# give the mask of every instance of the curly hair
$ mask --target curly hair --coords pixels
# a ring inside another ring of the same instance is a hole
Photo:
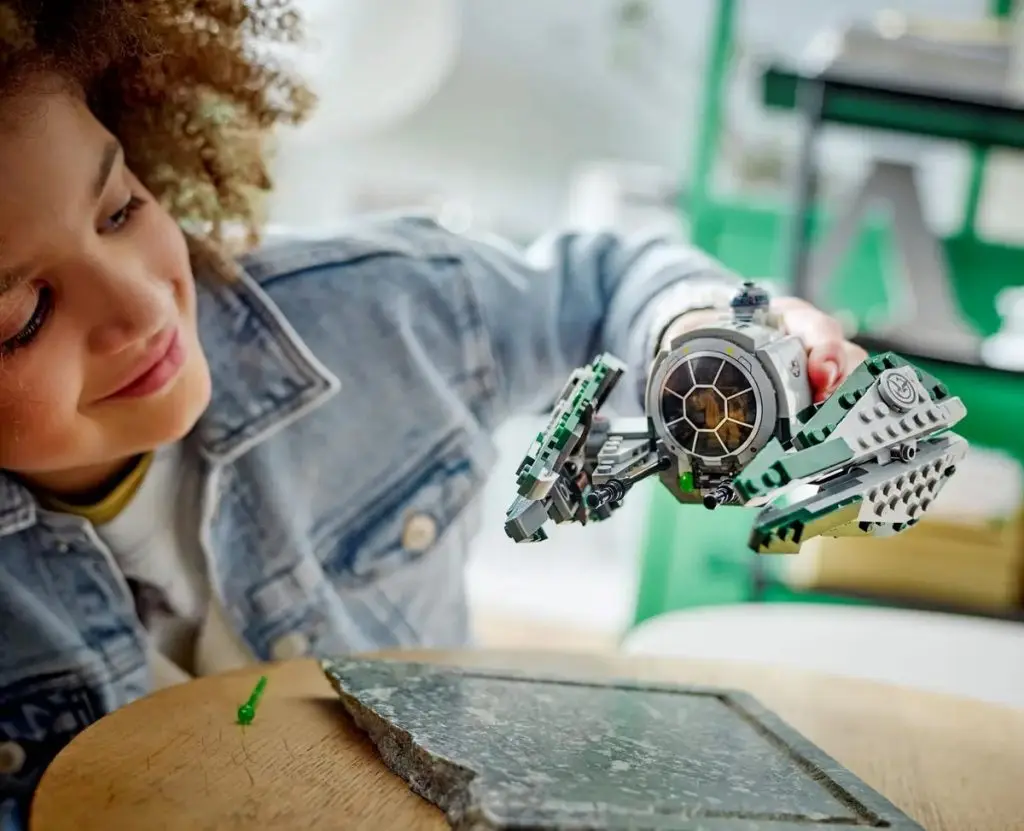
[[[290,0],[0,0],[0,95],[16,92],[21,84],[41,71],[53,73],[82,89],[92,112],[123,143],[127,164],[152,193],[183,226],[216,243],[227,225],[240,228],[252,241],[258,237],[258,197],[271,188],[264,155],[266,131],[275,125],[300,123],[313,106],[314,96],[298,79],[270,57],[275,44],[296,42],[300,36],[300,19]]]

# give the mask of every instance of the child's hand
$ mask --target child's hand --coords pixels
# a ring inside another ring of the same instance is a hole
[[[814,403],[819,403],[829,396],[868,355],[865,350],[846,339],[842,326],[838,320],[803,300],[791,296],[772,300],[771,310],[780,317],[782,325],[787,332],[800,338],[806,346],[808,357],[808,372]],[[713,324],[721,315],[720,311],[701,310],[682,315],[667,329],[662,343],[665,347],[675,338],[696,328]]]

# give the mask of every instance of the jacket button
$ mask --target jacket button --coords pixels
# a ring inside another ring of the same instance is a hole
[[[293,632],[281,637],[274,642],[271,648],[272,658],[276,661],[284,661],[303,657],[307,654],[309,647],[309,640],[302,632]]]
[[[426,551],[435,541],[437,537],[437,525],[434,519],[427,514],[418,513],[409,516],[405,523],[402,538],[402,545],[408,552],[419,553]]]
[[[0,743],[0,775],[14,775],[20,772],[25,763],[26,757],[24,749],[18,744],[14,742],[9,741]]]

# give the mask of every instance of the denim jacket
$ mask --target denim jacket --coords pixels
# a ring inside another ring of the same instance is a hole
[[[463,568],[474,525],[474,501],[495,459],[491,433],[510,413],[548,407],[572,370],[605,349],[628,361],[633,384],[620,383],[618,411],[636,409],[659,327],[684,310],[720,304],[730,295],[736,280],[699,252],[664,239],[625,240],[613,235],[556,235],[523,255],[502,244],[453,235],[427,219],[393,218],[363,223],[337,239],[272,244],[240,259],[243,272],[234,284],[199,279],[199,325],[213,380],[213,401],[185,442],[202,466],[201,540],[212,589],[237,637],[261,660],[407,646],[450,647],[466,644],[468,630]],[[127,585],[93,528],[82,518],[45,511],[12,479],[0,476],[0,829],[23,828],[30,796],[52,757],[84,727],[149,691],[146,640]]]

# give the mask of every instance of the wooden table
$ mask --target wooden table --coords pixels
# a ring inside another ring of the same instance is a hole
[[[371,744],[349,723],[336,697],[314,661],[298,661],[234,672],[167,689],[117,711],[84,732],[59,755],[42,780],[34,803],[31,831],[131,831],[205,831],[243,828],[364,831],[446,829],[442,813],[416,796],[380,763]],[[384,653],[385,657],[499,668],[528,668],[539,672],[718,685],[746,690],[931,831],[1020,831],[1024,817],[1024,711],[863,682],[753,665],[543,653]],[[245,729],[234,724],[235,709],[248,696],[262,671],[270,678],[254,723]]]

